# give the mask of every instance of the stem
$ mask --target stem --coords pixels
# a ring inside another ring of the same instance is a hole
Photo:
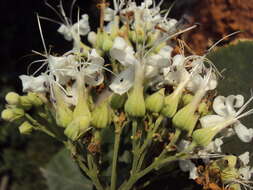
[[[82,161],[82,160],[81,156],[77,155],[76,160],[79,166],[82,170],[83,172],[87,174],[87,176],[89,176],[95,186],[97,190],[104,190],[104,189],[99,180],[97,176],[97,174],[96,170],[94,170],[85,166],[85,165]]]
[[[57,139],[55,135],[55,134],[50,131],[44,126],[42,125],[34,119],[28,114],[25,114],[26,119],[28,119],[29,123],[30,121],[32,125],[35,126],[36,131],[37,130],[39,130],[43,132],[52,137]]]
[[[136,135],[137,127],[138,123],[137,120],[134,119],[132,123],[132,138],[133,136],[132,143],[133,159],[132,169],[131,172],[134,173],[136,169],[138,161],[138,149],[136,141]]]
[[[122,131],[119,126],[118,127],[116,123],[115,127],[115,131],[114,148],[113,158],[112,167],[111,184],[111,190],[116,190],[117,174],[117,166],[118,156],[120,140],[121,132]]]

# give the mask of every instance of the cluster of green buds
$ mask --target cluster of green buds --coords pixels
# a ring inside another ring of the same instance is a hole
[[[253,137],[253,130],[247,128],[239,122],[239,119],[253,113],[253,110],[243,112],[253,98],[250,98],[244,105],[244,98],[240,95],[220,96],[214,97],[219,74],[213,63],[204,56],[190,55],[182,49],[180,54],[175,50],[177,45],[173,42],[173,38],[196,27],[196,24],[188,28],[176,20],[168,17],[169,11],[160,11],[161,4],[156,5],[153,0],[145,0],[140,6],[130,0],[113,0],[114,10],[104,0],[99,6],[101,14],[100,19],[100,25],[96,32],[90,30],[88,15],[84,13],[74,25],[66,15],[61,3],[60,13],[64,19],[58,30],[66,40],[73,42],[73,48],[61,56],[55,56],[50,54],[46,47],[44,38],[41,32],[45,55],[42,66],[31,75],[21,75],[24,96],[11,92],[6,95],[6,100],[8,104],[2,114],[3,119],[11,122],[16,121],[22,122],[19,129],[22,134],[29,134],[33,129],[40,130],[66,143],[66,141],[74,143],[88,141],[92,143],[101,140],[101,131],[110,127],[115,127],[115,140],[127,122],[129,128],[132,123],[132,134],[134,161],[132,172],[138,172],[143,165],[139,162],[144,158],[135,158],[147,152],[150,145],[166,147],[154,162],[154,168],[162,167],[166,162],[166,155],[174,153],[178,156],[192,156],[192,150],[197,146],[211,154],[216,150],[206,148],[215,142],[216,136],[225,130],[232,130],[244,142],[250,142]],[[189,146],[181,150],[179,146],[180,142],[190,139]],[[86,44],[81,40],[81,36],[87,36]],[[40,16],[38,18],[39,26],[41,31]],[[140,144],[140,148],[136,150],[136,144]],[[161,143],[156,144],[157,138]]]

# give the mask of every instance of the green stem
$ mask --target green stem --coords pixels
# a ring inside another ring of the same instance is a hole
[[[85,165],[82,161],[82,160],[81,156],[77,155],[76,159],[79,166],[82,170],[83,172],[87,174],[92,181],[95,186],[97,190],[104,190],[104,189],[99,180],[97,176],[97,171],[93,169],[89,168],[86,166]],[[92,165],[91,162],[90,164]]]
[[[131,173],[134,173],[136,169],[138,160],[138,147],[136,141],[136,137],[137,127],[138,123],[137,120],[134,119],[132,122],[132,145],[133,157],[133,161]]]
[[[52,137],[57,139],[57,138],[54,133],[53,133],[46,128],[46,127],[42,125],[34,119],[28,114],[25,114],[26,119],[34,126],[36,127],[35,129],[43,132]]]
[[[114,148],[113,158],[112,167],[111,184],[111,190],[116,190],[117,174],[117,166],[118,156],[120,140],[121,132],[120,126],[117,126],[117,123],[115,126],[115,131]]]

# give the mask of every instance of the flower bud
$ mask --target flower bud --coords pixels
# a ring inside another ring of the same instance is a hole
[[[30,100],[33,106],[34,105],[36,107],[38,107],[44,104],[43,103],[43,102],[41,98],[35,93],[29,92],[28,95],[27,95]]]
[[[11,105],[18,105],[20,100],[20,98],[19,94],[18,94],[14,92],[9,92],[5,97],[6,102]]]
[[[88,37],[88,42],[92,44],[92,45],[94,48],[96,44],[97,34],[96,33],[92,31],[93,32],[89,32]]]
[[[92,119],[91,123],[94,127],[99,128],[105,128],[109,125],[110,125],[112,118],[111,120],[112,115],[111,117],[111,111],[110,109],[107,101],[104,102],[100,105],[96,107],[94,111],[92,113]]]
[[[110,103],[111,108],[116,110],[121,108],[123,107],[126,100],[127,99],[127,95],[125,94],[121,95],[115,94],[113,94],[111,98]]]
[[[32,130],[33,130],[33,126],[27,121],[23,122],[19,127],[20,128],[18,128],[20,133],[23,134],[27,135],[31,134]]]
[[[23,108],[25,110],[30,110],[32,106],[33,106],[31,101],[29,97],[26,95],[24,96],[20,96],[20,105],[19,106]]]
[[[23,109],[17,108],[8,108],[4,110],[3,110],[1,114],[2,119],[6,121],[13,121],[18,119],[24,116],[25,113]]]
[[[127,100],[124,107],[125,108],[125,112],[130,116],[135,117],[141,117],[145,116],[146,109],[145,107],[145,103],[143,93],[143,87],[139,86],[135,87],[134,87],[131,92],[130,92]]]
[[[157,92],[154,93],[146,98],[145,101],[146,109],[152,112],[159,113],[161,110],[164,104],[164,91],[165,89],[163,88],[161,89]]]

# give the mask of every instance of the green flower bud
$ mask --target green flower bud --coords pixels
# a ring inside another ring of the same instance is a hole
[[[184,94],[182,97],[182,101],[184,106],[190,103],[192,100],[194,96],[190,94]]]
[[[33,105],[29,97],[27,95],[25,96],[20,96],[20,105],[19,106],[23,108],[25,110],[30,110],[31,109]]]
[[[6,121],[13,121],[19,119],[25,115],[25,113],[23,109],[17,108],[8,108],[4,110],[3,110],[1,114],[2,119]]]
[[[32,125],[27,121],[23,122],[19,127],[20,128],[18,128],[20,133],[23,134],[27,135],[31,134],[31,133],[33,129],[33,125]]]
[[[127,95],[125,94],[122,95],[114,94],[111,96],[110,104],[111,108],[116,110],[121,108],[123,107],[125,102],[127,98]]]
[[[207,103],[203,102],[201,102],[198,108],[198,112],[201,116],[202,117],[208,114],[209,112],[209,107]]]
[[[146,111],[144,98],[143,93],[143,87],[139,86],[135,87],[134,87],[130,92],[127,100],[124,107],[125,108],[125,112],[130,116],[135,117],[141,117],[145,116]]]
[[[161,110],[164,104],[164,93],[165,89],[163,88],[158,91],[147,97],[145,100],[146,109],[152,112],[159,113]]]
[[[110,125],[112,118],[111,120],[112,114],[111,116],[111,111],[110,109],[107,101],[104,102],[100,105],[96,107],[94,111],[92,113],[92,119],[91,123],[94,127],[99,128],[105,128],[109,125]]]
[[[11,105],[18,105],[20,100],[20,98],[19,94],[18,94],[14,92],[9,92],[5,97],[6,102]]]
[[[43,102],[41,98],[35,93],[29,92],[28,95],[27,95],[30,100],[33,106],[34,105],[36,107],[38,107],[44,104],[43,103]]]

